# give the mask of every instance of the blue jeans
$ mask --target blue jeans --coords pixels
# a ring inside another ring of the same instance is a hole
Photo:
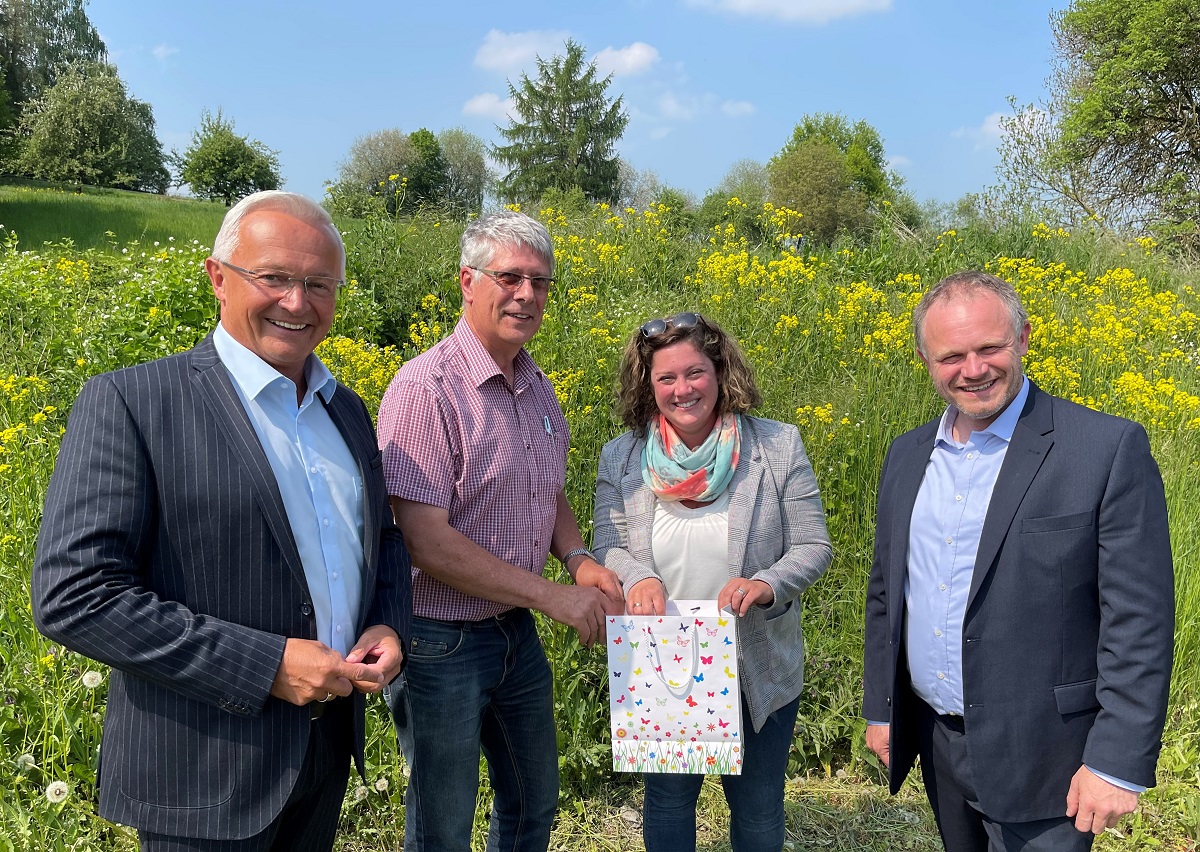
[[[543,852],[547,849],[559,791],[556,737],[553,712],[552,675],[528,610],[515,610],[481,622],[449,622],[415,618],[406,669],[386,694],[402,752],[411,770],[405,797],[405,849],[409,852],[469,852],[479,781],[479,754],[482,747],[494,796],[487,847],[490,852]]]
[[[785,837],[783,786],[799,703],[798,697],[768,716],[761,731],[754,732],[749,722],[750,714],[743,696],[744,755],[741,775],[721,775],[721,780],[730,810],[730,839],[734,852],[781,852]],[[645,791],[643,814],[643,834],[646,852],[693,852],[696,848],[696,805],[705,775],[644,773]]]

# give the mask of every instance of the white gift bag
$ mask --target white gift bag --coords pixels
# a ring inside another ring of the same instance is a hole
[[[705,774],[740,774],[743,755],[735,618],[729,611],[719,612],[716,601],[668,601],[664,616],[607,616],[607,635],[613,763],[615,771]]]

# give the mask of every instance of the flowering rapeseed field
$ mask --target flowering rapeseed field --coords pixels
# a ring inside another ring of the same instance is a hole
[[[873,242],[816,250],[804,240],[803,216],[784,208],[764,207],[758,232],[772,237],[756,245],[736,227],[746,212],[735,198],[726,224],[699,235],[685,213],[660,206],[645,209],[533,210],[550,228],[558,261],[558,283],[532,351],[552,382],[572,429],[567,491],[581,519],[589,519],[598,448],[619,431],[610,410],[616,367],[625,338],[647,318],[697,309],[737,334],[755,366],[766,399],[762,414],[799,425],[821,485],[835,550],[835,565],[804,598],[809,675],[791,761],[795,773],[872,775],[858,717],[863,589],[870,561],[876,476],[890,438],[934,416],[941,407],[912,348],[910,313],[923,291],[946,273],[965,268],[986,268],[1014,283],[1029,309],[1033,330],[1026,371],[1046,390],[1145,424],[1167,484],[1177,564],[1179,608],[1176,673],[1161,785],[1122,836],[1104,837],[1099,848],[1143,848],[1143,844],[1181,845],[1200,834],[1200,801],[1195,793],[1200,723],[1200,598],[1195,541],[1200,540],[1200,513],[1193,498],[1200,484],[1200,306],[1194,286],[1149,239],[1116,245],[1039,223],[1002,236],[954,231],[905,242],[883,226]],[[208,248],[196,242],[137,245],[100,253],[61,245],[20,252],[11,236],[0,253],[0,784],[0,848],[134,848],[131,834],[95,817],[97,743],[107,677],[92,664],[40,638],[33,629],[28,598],[29,573],[45,487],[73,399],[87,376],[188,348],[211,329],[217,312],[201,265]],[[353,281],[339,299],[339,319],[320,356],[374,408],[398,366],[448,333],[458,316],[456,223],[420,217],[347,231]],[[541,625],[556,672],[565,815],[629,782],[609,774],[604,661],[557,625]],[[384,711],[375,703],[370,720],[368,784],[355,781],[345,806],[342,849],[392,848],[402,836],[404,775]],[[403,275],[373,258],[421,258]]]

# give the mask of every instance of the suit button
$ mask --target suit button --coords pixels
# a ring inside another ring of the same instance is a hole
[[[309,616],[313,614],[313,608],[310,603],[305,602],[301,605],[300,610],[301,614],[305,616]]]

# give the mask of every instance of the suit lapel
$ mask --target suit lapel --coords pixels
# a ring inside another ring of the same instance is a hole
[[[745,564],[748,539],[761,482],[764,475],[764,463],[760,446],[750,435],[752,428],[749,418],[743,418],[741,423],[745,424],[740,440],[739,461],[730,484],[731,492],[729,507],[728,570],[730,578],[741,576],[742,569]]]
[[[967,605],[970,608],[982,584],[995,565],[999,551],[1008,534],[1012,522],[1031,484],[1053,444],[1052,399],[1031,383],[1029,397],[1014,430],[1012,438],[993,489],[979,543]]]
[[[307,581],[274,473],[229,375],[221,362],[210,335],[190,351],[193,384],[239,460],[242,473],[249,479],[267,523],[289,569],[301,587],[307,589]]]
[[[655,500],[653,493],[643,480],[641,461],[645,440],[637,437],[633,442],[625,464],[620,488],[626,515],[626,528],[628,532],[630,552],[634,558],[647,564],[653,564],[651,540]]]
[[[890,562],[888,569],[888,599],[903,602],[905,590],[911,521],[915,504],[933,448],[940,418],[925,425],[914,437],[916,445],[912,452],[895,453],[893,462],[897,467],[892,475],[896,484],[892,501],[892,519],[891,528],[895,539],[889,552]],[[893,635],[900,636],[901,621],[905,608],[901,605],[890,608]]]
[[[365,577],[364,588],[372,588],[379,554],[378,547],[369,546],[370,542],[378,541],[379,531],[373,519],[382,517],[382,508],[377,504],[384,498],[377,489],[370,487],[372,476],[367,467],[378,451],[370,433],[364,434],[362,419],[347,390],[339,384],[331,399],[325,405],[326,411],[344,439],[358,466],[363,486],[363,533]]]

